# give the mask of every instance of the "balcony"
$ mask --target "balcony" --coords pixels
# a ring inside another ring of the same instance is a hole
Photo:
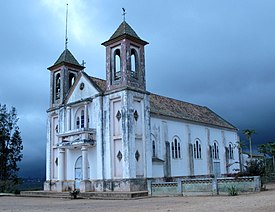
[[[62,133],[57,134],[57,137],[62,141],[58,143],[57,146],[61,148],[80,148],[83,146],[88,146],[92,147],[96,146],[96,130],[91,128],[79,128],[81,129],[76,129],[67,131]]]

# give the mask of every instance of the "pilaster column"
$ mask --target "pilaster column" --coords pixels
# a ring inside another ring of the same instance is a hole
[[[67,130],[71,130],[71,107],[67,107]]]
[[[88,119],[89,119],[88,114],[88,103],[86,102],[84,106],[84,110],[85,124],[85,128],[89,128],[89,124]]]
[[[83,180],[88,180],[88,148],[86,146],[82,146],[81,150],[82,152],[82,172]]]
[[[58,180],[62,181],[66,178],[64,177],[65,175],[64,171],[65,163],[65,150],[64,148],[60,148],[59,150],[59,154],[58,169]]]
[[[51,132],[52,127],[54,129],[54,127],[52,123],[53,121],[52,117],[48,114],[47,127],[47,135],[46,152],[46,180],[48,181],[52,179],[51,161],[52,153],[53,155],[52,145],[53,145],[51,140],[52,132],[55,130],[52,130]]]

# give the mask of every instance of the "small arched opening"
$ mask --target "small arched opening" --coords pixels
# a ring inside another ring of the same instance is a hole
[[[58,73],[57,75],[56,73],[55,88],[55,98],[56,100],[60,99],[61,84],[60,73]]]
[[[121,76],[121,61],[120,50],[118,49],[117,48],[114,52],[113,60],[114,64],[113,70],[114,80],[119,80]]]
[[[75,74],[71,73],[69,75],[69,88],[71,88],[75,81]]]
[[[138,68],[139,70],[138,63],[138,55],[136,50],[135,49],[131,49],[131,61],[130,59],[131,63],[131,76],[135,78],[139,77],[138,76]]]

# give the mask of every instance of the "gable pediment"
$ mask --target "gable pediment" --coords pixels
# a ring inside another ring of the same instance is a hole
[[[78,102],[85,99],[93,97],[99,94],[100,92],[100,91],[97,87],[92,81],[89,77],[88,75],[83,72],[81,72],[78,76],[75,82],[69,92],[65,101],[65,103],[69,103]]]

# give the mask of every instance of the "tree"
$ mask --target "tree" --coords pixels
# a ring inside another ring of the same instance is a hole
[[[240,168],[240,172],[243,172],[243,168],[244,164],[242,155],[243,153],[243,149],[246,148],[245,142],[243,141],[239,141],[241,140],[237,141],[235,147],[237,147],[239,151],[238,150],[239,154],[239,158]]]
[[[252,134],[256,134],[256,131],[254,130],[245,129],[247,130],[243,130],[243,134],[245,135],[249,142],[250,153],[250,157],[252,160],[252,138],[251,140]]]
[[[263,144],[259,145],[258,151],[261,153],[263,153],[265,158],[266,158],[266,155],[270,155],[268,156],[272,157],[273,169],[273,173],[275,170],[275,142],[270,142]]]
[[[16,109],[13,106],[10,111],[8,111],[6,105],[0,105],[0,192],[9,192],[13,190],[15,186],[19,183],[19,179],[17,176],[19,169],[17,163],[22,160],[23,154],[20,152],[23,150],[23,146],[19,128],[17,125],[18,118],[17,117]]]

